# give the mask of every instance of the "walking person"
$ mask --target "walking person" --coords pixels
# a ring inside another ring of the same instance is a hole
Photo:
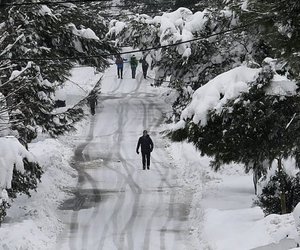
[[[140,137],[137,144],[136,153],[139,154],[139,148],[141,147],[142,158],[143,170],[145,170],[147,165],[147,169],[150,169],[150,155],[153,149],[154,145],[152,140],[148,134],[147,130],[144,130],[143,132],[143,136]]]
[[[134,79],[136,74],[136,70],[138,63],[137,59],[134,54],[130,59],[130,63],[132,72],[132,78]]]
[[[147,72],[149,65],[147,61],[146,62],[146,57],[142,57],[144,58],[140,59],[140,63],[142,64],[142,69],[144,78],[145,80],[147,76]]]
[[[116,60],[115,62],[117,66],[117,72],[118,78],[124,79],[123,78],[123,66],[124,62],[123,58],[119,55],[116,56]]]
[[[88,99],[89,104],[90,106],[91,114],[94,115],[95,115],[95,108],[98,102],[97,101],[97,95],[96,91],[92,91],[89,96]]]

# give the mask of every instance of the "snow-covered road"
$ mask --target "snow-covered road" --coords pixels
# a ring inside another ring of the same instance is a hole
[[[79,146],[75,152],[74,165],[79,170],[79,182],[74,199],[68,200],[62,205],[62,219],[66,225],[66,229],[59,239],[56,249],[69,249],[74,250],[78,249],[131,250],[177,250],[191,249],[187,240],[188,227],[187,222],[191,195],[178,185],[176,173],[170,157],[166,151],[164,140],[158,132],[164,116],[166,105],[159,95],[157,90],[150,86],[150,81],[142,79],[142,75],[139,71],[135,80],[130,78],[131,73],[127,64],[124,70],[124,80],[117,79],[114,65],[106,71],[103,78],[101,92],[96,114],[92,119],[88,137],[84,143]],[[147,129],[154,142],[154,150],[151,156],[151,165],[150,170],[142,170],[141,155],[137,155],[135,151],[137,140],[144,129]]]

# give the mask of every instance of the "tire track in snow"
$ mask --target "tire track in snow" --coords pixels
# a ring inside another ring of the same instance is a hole
[[[159,193],[158,196],[159,202],[152,214],[146,225],[144,240],[144,250],[149,250],[150,246],[151,233],[151,229],[153,221],[160,210],[160,204],[162,204],[163,200],[163,196],[164,184],[165,184],[170,188],[172,187],[171,186],[167,180],[167,178],[169,174],[169,168],[166,168],[166,172],[163,174],[161,170],[155,165],[157,164],[152,164],[159,174],[161,178],[160,177],[160,182],[157,188]],[[145,129],[146,128],[148,123],[149,124],[154,124],[149,128],[151,132],[152,128],[158,128],[161,123],[162,125],[163,119],[164,121],[163,115],[163,111],[159,106],[158,104],[153,101],[147,102],[148,103],[143,103],[143,108],[145,116],[143,121],[143,125]],[[163,227],[160,234],[160,249],[163,250],[165,249],[165,231]],[[147,117],[155,118],[157,117],[153,114],[149,114],[150,111],[154,113],[155,111],[159,111],[160,115],[156,122],[152,121],[147,121]],[[154,159],[155,161],[155,159],[152,155],[152,159]],[[170,214],[170,210],[169,208],[169,212]]]
[[[81,169],[79,165],[81,164],[79,163],[84,161],[84,158],[82,153],[85,147],[92,141],[93,137],[93,127],[95,120],[94,116],[93,118],[90,127],[86,142],[78,146],[75,150],[72,166],[78,173],[78,183],[76,189],[76,190],[80,190],[81,187],[84,180],[84,173]],[[77,235],[78,233],[78,211],[73,211],[71,217],[70,227],[70,231],[73,235]],[[69,239],[69,245],[70,249],[77,249],[76,245],[72,244],[75,242],[70,237]],[[79,209],[80,202],[76,204],[75,205],[74,209],[79,210],[78,207]]]
[[[117,151],[116,155],[117,159],[121,162],[121,164],[126,171],[127,175],[116,169],[106,166],[123,178],[125,184],[122,186],[128,185],[133,194],[137,197],[137,194],[141,194],[141,189],[137,183],[133,179],[127,167],[126,161],[121,155],[120,150],[121,152],[121,143],[123,135],[124,119],[127,113],[125,113],[124,108],[125,104],[123,106],[121,102],[117,111],[119,119],[118,122],[118,129],[115,133],[113,141],[113,145],[117,145]],[[104,226],[103,232],[108,232],[108,229],[112,221],[113,233],[113,240],[116,247],[119,248],[120,244],[120,239],[117,237],[119,232],[119,226],[117,222],[118,215],[122,210],[122,206],[125,200],[126,192],[118,198],[118,200],[113,209],[113,212],[110,218]],[[105,237],[106,233],[101,236],[99,245],[97,249],[103,249],[104,245]],[[135,203],[134,207],[138,207],[137,199],[135,199]],[[132,243],[130,244],[133,245],[133,241],[128,240]]]
[[[77,166],[77,170],[79,173],[79,182],[80,186],[81,187],[83,183],[91,185],[93,192],[95,196],[99,194],[99,190],[101,194],[101,189],[97,186],[96,182],[92,176],[88,174],[85,170]],[[92,121],[90,128],[87,142],[79,147],[75,150],[75,155],[77,155],[77,162],[83,162],[87,163],[91,160],[89,156],[90,155],[85,156],[83,155],[83,151],[87,145],[91,143],[91,142],[94,138],[93,132],[95,127],[93,122]],[[87,225],[84,229],[82,234],[81,239],[82,244],[81,249],[85,249],[87,245],[88,237],[91,226],[89,225],[93,225],[93,221],[99,213],[101,209],[101,207],[100,206],[96,206],[87,223]],[[78,212],[76,212],[76,214],[77,218],[73,218],[77,220],[78,222]],[[108,156],[108,158],[111,158],[111,152]],[[74,246],[71,248],[71,250],[75,249]],[[78,228],[76,228],[77,230],[76,234],[78,234]],[[92,117],[93,121],[95,120],[94,116],[93,118]],[[78,207],[78,210],[80,210],[80,207]],[[76,220],[71,219],[74,221]],[[77,222],[76,225],[78,224]],[[72,227],[71,230],[72,232]]]
[[[125,235],[126,235],[128,247],[126,248],[133,250],[134,248],[134,243],[133,239],[132,230],[138,213],[138,209],[140,200],[140,195],[142,191],[141,187],[135,182],[129,169],[127,165],[126,159],[122,156],[121,151],[121,143],[123,140],[123,128],[124,128],[126,124],[126,119],[124,123],[124,118],[128,117],[128,109],[131,105],[126,105],[126,106],[127,108],[125,113],[124,111],[124,107],[125,105],[121,105],[123,108],[120,110],[122,111],[119,115],[120,119],[119,120],[119,131],[117,140],[118,150],[118,155],[120,158],[120,160],[124,170],[125,170],[129,179],[136,188],[136,189],[131,188],[131,189],[133,196],[133,200],[134,200],[132,205],[131,214],[120,235],[118,247],[119,250],[121,250],[125,249]],[[126,102],[129,103],[129,101]],[[127,121],[128,123],[128,118]]]
[[[174,185],[170,184],[168,180],[170,169],[168,164],[166,167],[166,163],[162,162],[161,166],[165,166],[164,167],[167,171],[163,173],[160,168],[159,169],[156,165],[155,167],[157,171],[161,177],[162,181],[160,188],[163,190],[163,184],[166,184],[169,190],[171,190],[171,195],[170,193],[169,198],[168,218],[160,232],[160,248],[161,250],[165,250],[166,248],[165,244],[166,238],[166,233],[168,230],[168,226],[169,224],[175,216],[174,206],[175,202],[176,190],[174,190]],[[158,110],[161,114],[161,116],[158,120],[154,128],[157,128],[162,123],[164,119],[163,116],[164,112],[163,110],[158,104],[151,100],[149,104],[150,105],[155,107],[155,110]],[[160,159],[166,159],[169,157],[165,155],[165,150],[161,149],[160,148],[161,153],[158,155],[161,155]],[[182,238],[180,233],[178,233],[174,232],[175,236],[177,240],[181,240]],[[157,162],[156,158],[152,156],[152,159]],[[149,117],[156,117],[153,115]],[[155,212],[153,215],[155,216]]]

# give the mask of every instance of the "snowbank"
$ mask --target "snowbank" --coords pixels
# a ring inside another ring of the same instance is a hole
[[[70,165],[70,161],[74,154],[73,150],[81,141],[85,139],[88,132],[87,127],[89,127],[89,118],[76,125],[76,131],[56,139],[49,139],[42,135],[29,145],[29,152],[25,151],[11,138],[11,144],[5,145],[5,138],[4,144],[0,142],[0,157],[4,155],[8,157],[13,150],[16,150],[14,160],[19,156],[34,157],[43,169],[44,173],[38,186],[37,192],[33,192],[30,198],[24,195],[17,197],[12,204],[12,206],[7,212],[7,216],[2,224],[0,228],[0,249],[52,250],[55,249],[56,239],[63,227],[58,215],[58,208],[62,201],[70,197],[71,193],[68,191],[77,185],[77,172]],[[91,67],[78,67],[71,71],[72,76],[70,77],[65,86],[56,93],[56,97],[65,100],[68,107],[72,106],[78,101],[85,97],[95,84],[102,77]],[[5,192],[2,192],[2,196],[6,196]],[[3,178],[1,172],[0,178]]]
[[[35,161],[33,155],[29,153],[26,149],[16,138],[11,136],[1,137],[0,140],[0,190],[2,189],[11,188],[11,184],[13,172],[14,168],[23,174],[24,171],[24,166],[23,159],[26,158],[33,163]]]
[[[263,211],[258,207],[252,205],[255,198],[251,174],[245,174],[242,164],[232,164],[224,166],[219,172],[214,172],[209,166],[210,158],[206,157],[201,157],[199,152],[190,144],[183,142],[181,143],[170,143],[167,149],[177,167],[178,176],[182,176],[181,183],[185,189],[192,189],[194,194],[192,203],[190,207],[190,236],[193,243],[193,249],[236,250],[247,250],[258,247],[267,245],[271,243],[278,243],[283,239],[296,239],[298,234],[295,225],[295,221],[292,214],[280,215],[271,215],[264,217]],[[298,210],[295,209],[294,216],[298,216]],[[194,241],[198,238],[198,242]]]
[[[65,199],[68,195],[61,191],[67,187],[75,186],[77,182],[77,172],[70,167],[69,162],[73,154],[71,148],[68,148],[57,140],[51,139],[47,139],[36,143],[29,144],[29,151],[36,156],[37,161],[42,167],[45,173],[42,175],[41,182],[38,186],[38,192],[33,192],[31,199],[24,195],[19,196],[13,203],[11,208],[7,212],[7,216],[4,222],[0,228],[0,249],[24,249],[28,250],[47,249],[52,249],[56,239],[57,233],[62,230],[62,226],[57,216],[56,211],[61,200]]]

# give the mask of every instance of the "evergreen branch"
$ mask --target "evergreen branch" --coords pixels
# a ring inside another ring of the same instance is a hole
[[[20,89],[24,88],[27,84],[26,82],[18,88],[14,90],[14,91],[10,93],[5,97],[6,99],[10,97],[11,96],[12,96],[17,93]]]
[[[83,3],[104,2],[111,2],[111,0],[74,0],[72,1],[47,1],[33,2],[13,3],[4,3],[0,4],[0,7],[23,6],[34,5],[55,5],[67,3],[80,3],[85,4]],[[140,6],[152,7],[169,6],[174,4],[171,2],[162,2],[160,3],[153,4],[149,3],[138,3],[127,5],[120,5],[118,4],[106,6],[100,6],[103,8],[113,8],[111,7],[118,8],[122,8],[129,9],[133,7]]]
[[[161,45],[143,49],[140,49],[128,51],[113,53],[100,53],[97,55],[83,55],[79,57],[58,57],[46,58],[48,57],[40,58],[10,58],[0,57],[0,62],[1,60],[22,61],[41,61],[62,60],[72,60],[87,59],[105,57],[120,55],[125,54],[129,54],[154,50],[162,49],[177,46],[182,44],[189,43],[196,41],[203,41],[209,38],[214,37],[220,35],[224,35],[228,33],[244,29],[244,28],[259,24],[262,24],[262,20],[258,20],[260,21],[254,21],[250,23],[243,25],[237,26],[233,28],[225,30],[212,34],[205,36],[195,38],[170,44],[166,45]],[[265,22],[269,21],[269,17]]]
[[[25,68],[22,72],[15,77],[5,82],[1,85],[0,84],[0,88],[1,88],[8,84],[12,82],[18,78],[25,72],[27,72],[25,71],[29,68]]]

